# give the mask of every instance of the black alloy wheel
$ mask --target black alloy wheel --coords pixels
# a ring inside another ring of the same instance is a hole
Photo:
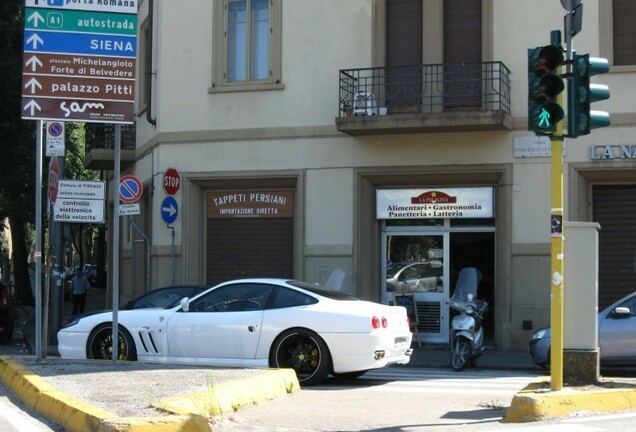
[[[331,361],[329,352],[325,342],[313,331],[302,329],[291,329],[280,335],[274,343],[270,357],[270,363],[271,367],[280,368],[292,368],[296,373],[300,384],[308,386],[317,384],[323,382],[329,373],[331,366]]]
[[[87,359],[112,360],[112,323],[105,323],[95,328],[89,336],[87,344]],[[135,345],[131,335],[126,329],[120,326],[118,333],[118,360],[124,360],[133,361],[137,360]]]

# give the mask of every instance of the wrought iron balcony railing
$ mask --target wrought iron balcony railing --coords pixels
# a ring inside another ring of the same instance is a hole
[[[480,62],[475,63],[415,65],[409,66],[350,69],[340,70],[339,97],[339,117],[401,114],[408,113],[431,114],[458,111],[498,111],[510,115],[510,70],[501,62]]]
[[[92,150],[97,149],[114,149],[115,145],[115,124],[109,123],[86,123],[86,153],[88,153]],[[135,150],[136,131],[136,127],[134,123],[132,124],[126,124],[121,126],[121,150]]]

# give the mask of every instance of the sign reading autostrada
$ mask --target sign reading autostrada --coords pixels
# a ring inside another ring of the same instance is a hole
[[[136,66],[137,0],[26,0],[23,68],[22,119],[33,119],[117,123],[134,123],[135,72]]]

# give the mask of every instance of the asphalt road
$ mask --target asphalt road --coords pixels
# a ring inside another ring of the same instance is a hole
[[[46,418],[34,412],[27,407],[0,382],[0,431],[5,432],[63,432],[64,428],[52,422]]]

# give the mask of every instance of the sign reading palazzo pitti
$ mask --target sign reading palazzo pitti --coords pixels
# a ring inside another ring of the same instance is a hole
[[[238,218],[292,218],[294,205],[294,191],[290,190],[277,191],[245,190],[240,190],[236,191],[209,191],[207,194],[207,218],[217,219]]]

